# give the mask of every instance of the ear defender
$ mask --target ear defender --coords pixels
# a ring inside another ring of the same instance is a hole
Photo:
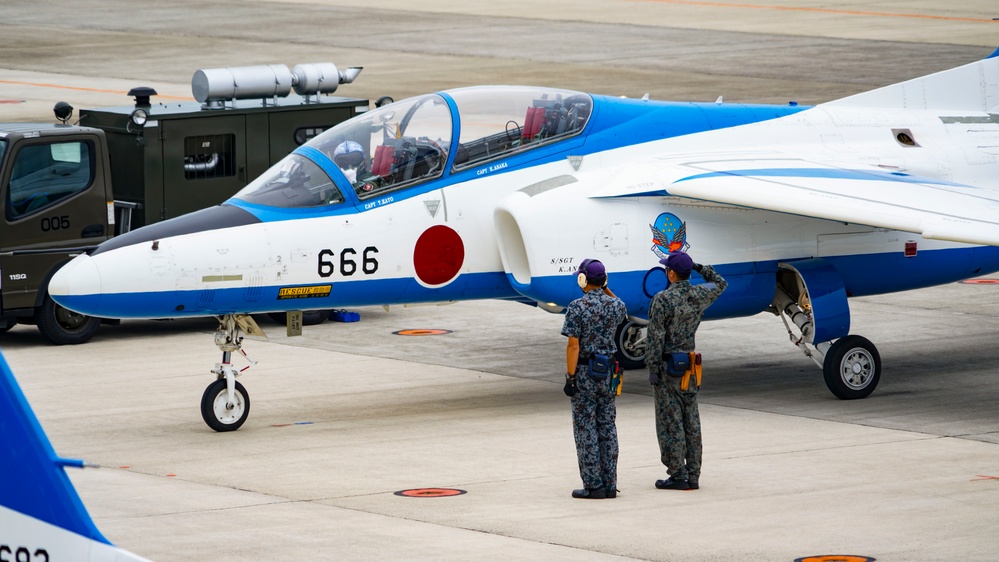
[[[577,283],[580,289],[585,289],[587,284],[586,275],[586,269],[593,259],[584,259],[580,264],[579,269],[578,267]]]
[[[606,287],[608,282],[608,276],[605,274],[588,277],[590,266],[592,263],[603,264],[599,260],[589,259],[585,259],[579,266],[577,278],[577,283],[582,290],[589,284],[598,285],[602,287]],[[604,269],[601,266],[598,271]]]

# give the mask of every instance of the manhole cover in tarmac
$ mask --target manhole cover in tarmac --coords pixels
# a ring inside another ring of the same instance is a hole
[[[441,335],[451,333],[451,330],[433,329],[407,329],[393,332],[394,335],[409,336],[424,336]]]
[[[409,489],[395,492],[394,494],[399,496],[414,497],[450,497],[465,494],[466,490],[442,488],[421,488],[417,489]]]
[[[852,554],[823,554],[818,556],[807,556],[803,558],[795,558],[793,562],[873,562],[878,559],[867,556],[856,556]]]
[[[453,496],[459,496],[465,493],[465,490],[459,490],[455,488],[414,488],[410,490],[400,490],[394,494],[398,496],[405,496],[408,498],[445,498]]]

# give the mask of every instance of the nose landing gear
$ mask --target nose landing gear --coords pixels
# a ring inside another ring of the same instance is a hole
[[[223,354],[222,359],[211,372],[218,378],[206,388],[201,401],[201,413],[206,424],[214,430],[220,432],[235,431],[246,421],[250,408],[249,395],[243,386],[235,378],[257,363],[248,357],[242,347],[243,335],[266,336],[249,315],[227,314],[219,318],[219,326],[215,335],[215,342]],[[249,361],[249,365],[237,370],[230,364],[233,351],[238,351]]]

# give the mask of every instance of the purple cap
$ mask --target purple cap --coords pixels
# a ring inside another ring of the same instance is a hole
[[[669,253],[667,257],[660,260],[660,263],[680,275],[687,275],[693,270],[693,261],[687,253],[680,251]]]
[[[588,281],[592,280],[601,284],[606,277],[606,270],[604,265],[600,261],[592,259],[584,259],[576,273],[577,274],[584,273]]]

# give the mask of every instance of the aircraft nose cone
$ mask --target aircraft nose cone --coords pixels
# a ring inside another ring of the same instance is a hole
[[[48,291],[53,300],[61,306],[79,313],[89,315],[97,315],[102,287],[100,272],[93,260],[89,255],[80,255],[75,258],[58,270],[50,280]]]

